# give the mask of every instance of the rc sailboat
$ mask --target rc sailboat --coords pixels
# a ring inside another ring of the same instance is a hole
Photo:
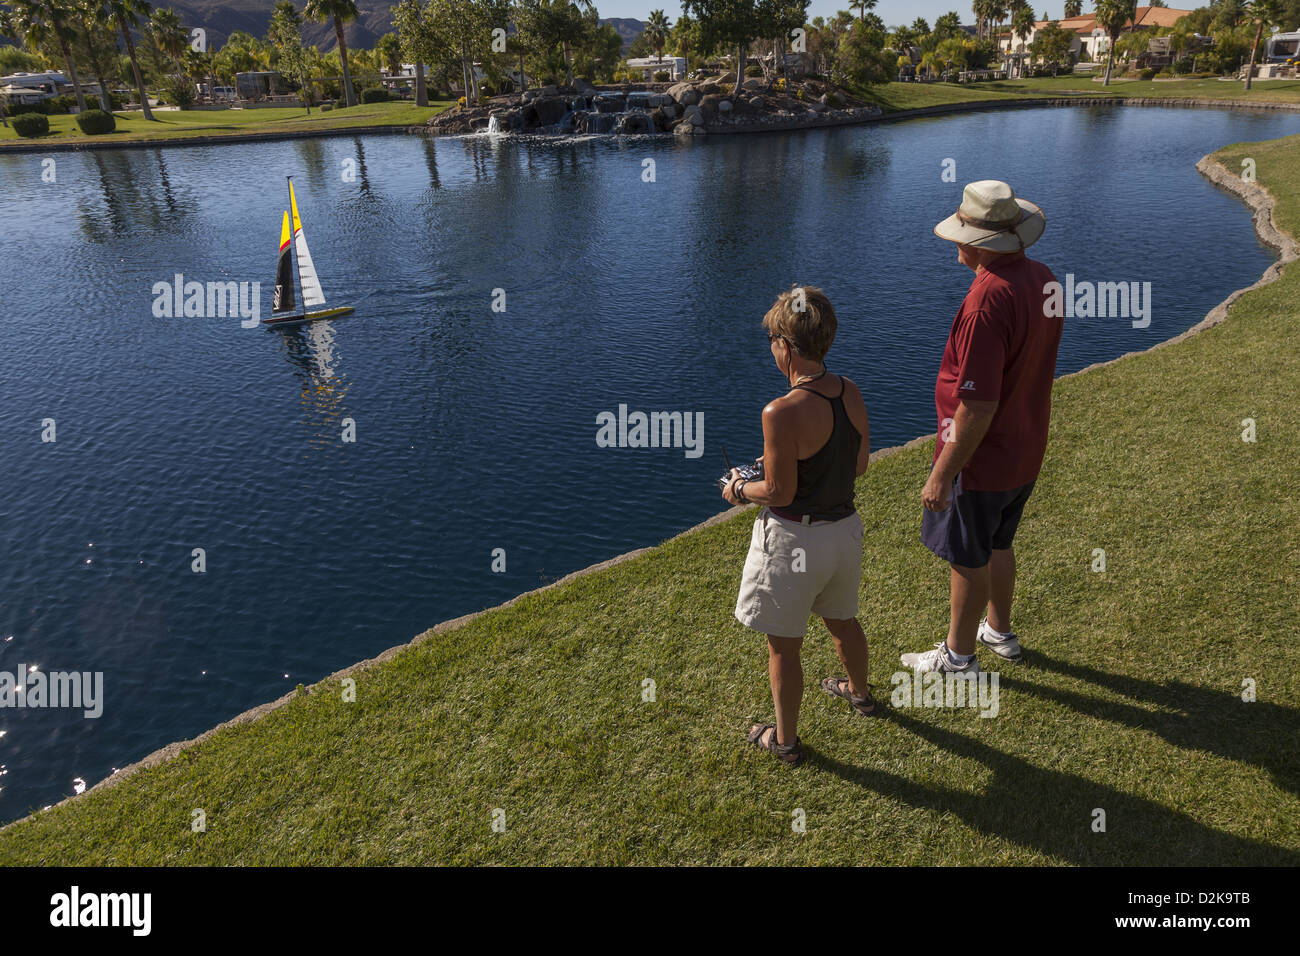
[[[353,307],[322,308],[326,301],[302,227],[291,177],[287,177],[291,210],[283,212],[278,266],[271,315],[263,320],[263,324],[270,326],[294,325],[315,320],[335,317],[352,313]],[[298,308],[295,299],[295,269],[299,278],[297,284],[301,290],[302,308]]]

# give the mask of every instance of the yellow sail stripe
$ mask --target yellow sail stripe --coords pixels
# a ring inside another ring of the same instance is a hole
[[[301,224],[292,181],[290,179],[289,184],[289,189],[291,202],[292,222],[293,233],[296,235],[301,229]]]
[[[291,241],[292,237],[290,226],[290,217],[288,211],[284,211],[283,216],[280,243],[280,250],[282,251],[288,246]]]

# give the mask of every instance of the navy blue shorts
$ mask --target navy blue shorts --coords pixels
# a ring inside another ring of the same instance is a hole
[[[939,557],[960,567],[981,568],[988,564],[992,550],[1005,550],[1011,547],[1027,501],[1034,487],[1034,481],[1009,491],[975,491],[963,489],[960,474],[955,481],[949,508],[941,513],[924,509],[921,533],[922,544]]]

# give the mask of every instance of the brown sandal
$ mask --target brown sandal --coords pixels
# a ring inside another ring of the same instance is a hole
[[[855,712],[866,717],[880,716],[884,709],[872,696],[873,685],[867,684],[868,694],[861,698],[853,696],[850,687],[850,682],[847,678],[827,677],[821,683],[822,689],[830,695],[841,698],[847,701]]]
[[[805,754],[798,736],[793,744],[785,745],[777,743],[777,732],[775,724],[768,723],[753,725],[747,735],[748,741],[755,746],[772,754],[779,760],[790,765],[797,765],[804,759]],[[762,739],[769,730],[771,731],[766,743]]]

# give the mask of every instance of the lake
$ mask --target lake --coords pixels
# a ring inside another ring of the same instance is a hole
[[[0,821],[51,803],[153,751],[411,637],[442,620],[486,607],[618,553],[656,543],[720,511],[721,443],[738,462],[761,453],[760,406],[784,390],[758,322],[779,291],[798,281],[824,287],[841,321],[829,368],[851,375],[865,392],[876,449],[934,431],[933,381],[947,331],[971,276],[931,228],[956,208],[964,182],[1002,177],[1046,210],[1048,230],[1033,252],[1063,279],[1150,282],[1153,308],[1145,329],[1121,318],[1067,320],[1058,373],[1170,339],[1265,269],[1274,255],[1256,241],[1247,208],[1202,180],[1192,164],[1221,145],[1300,133],[1300,116],[1175,109],[1067,108],[971,114],[882,125],[676,143],[671,139],[514,141],[491,137],[364,136],[221,146],[51,154],[55,182],[44,182],[42,155],[1,156],[0,367],[0,668],[103,673],[102,717],[67,709],[0,709]],[[268,312],[288,174],[330,305],[356,304],[355,316],[294,331],[241,327],[240,319],[155,317],[156,282],[260,281],[262,309]],[[596,417],[620,409],[704,415],[700,448],[598,448]]]

